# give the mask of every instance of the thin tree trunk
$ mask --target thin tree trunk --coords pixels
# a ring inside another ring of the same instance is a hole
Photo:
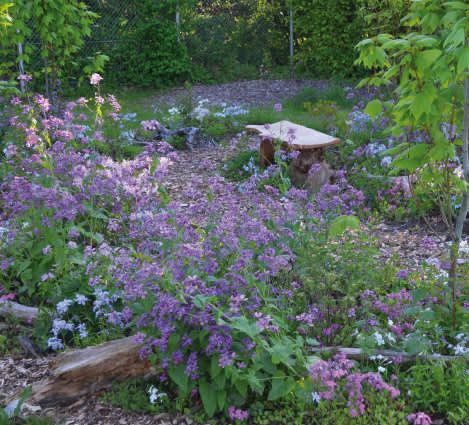
[[[465,84],[464,114],[463,129],[462,163],[464,179],[468,185],[469,183],[469,77],[466,77]],[[467,189],[463,195],[460,211],[456,221],[455,232],[457,240],[461,240],[462,236],[463,228],[469,209],[469,189]]]
[[[374,350],[373,355],[366,354],[362,349],[356,348],[337,347],[329,346],[330,347],[311,348],[311,352],[316,353],[326,352],[335,353],[341,352],[347,355],[347,358],[358,361],[365,361],[379,359],[379,356],[390,358],[398,358],[403,363],[414,363],[417,359],[430,360],[453,361],[464,358],[467,364],[469,361],[468,357],[458,356],[448,356],[433,354],[424,355],[424,354],[413,356],[405,352],[401,352],[383,349],[381,350]]]

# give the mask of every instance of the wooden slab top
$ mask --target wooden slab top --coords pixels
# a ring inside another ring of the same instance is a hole
[[[340,139],[301,125],[296,124],[289,121],[283,120],[273,124],[257,125],[247,125],[246,128],[249,131],[258,133],[263,139],[274,139],[290,144],[293,149],[299,150],[303,150],[319,148],[337,144],[340,143]]]

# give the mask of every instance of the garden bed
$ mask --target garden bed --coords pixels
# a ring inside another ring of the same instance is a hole
[[[27,231],[29,224],[50,228],[43,215],[57,223],[58,240],[49,268],[29,271],[29,263],[17,274],[9,262],[11,286],[18,285],[28,291],[29,279],[35,279],[40,295],[32,292],[23,298],[45,303],[52,299],[51,319],[41,322],[43,343],[54,349],[79,343],[89,335],[76,323],[81,336],[65,336],[66,328],[47,327],[52,319],[76,320],[87,315],[79,309],[87,303],[81,291],[99,302],[91,310],[104,317],[94,323],[97,333],[90,336],[93,344],[139,329],[157,333],[171,321],[171,327],[183,326],[173,318],[182,313],[187,324],[196,316],[201,326],[209,321],[211,337],[197,325],[187,326],[192,335],[165,342],[172,345],[171,362],[160,371],[166,378],[166,370],[185,398],[186,415],[126,413],[108,404],[120,397],[107,392],[84,398],[67,407],[43,410],[66,424],[191,424],[189,413],[224,411],[229,398],[231,419],[244,417],[247,412],[234,407],[251,408],[227,394],[213,406],[214,383],[203,378],[200,387],[192,388],[188,376],[198,380],[198,374],[177,367],[181,354],[177,348],[200,344],[194,352],[199,354],[207,375],[219,381],[236,356],[243,359],[235,369],[257,392],[269,392],[265,405],[273,412],[283,390],[274,379],[282,379],[289,388],[285,397],[310,373],[312,385],[319,372],[311,365],[308,373],[291,359],[303,359],[309,344],[355,344],[349,318],[360,315],[354,327],[368,351],[384,345],[384,329],[388,345],[406,343],[402,332],[412,334],[411,313],[443,323],[416,305],[422,301],[438,308],[444,304],[436,297],[430,298],[425,291],[444,281],[443,268],[447,246],[445,233],[431,233],[416,220],[402,224],[380,222],[376,217],[366,217],[363,193],[347,182],[344,171],[337,174],[334,182],[312,195],[293,187],[273,187],[258,173],[241,184],[222,179],[218,173],[226,161],[251,146],[256,153],[260,140],[231,134],[222,144],[202,145],[193,151],[173,152],[168,144],[159,144],[147,134],[146,151],[133,159],[120,162],[104,156],[66,150],[60,140],[47,153],[48,163],[28,162],[26,175],[35,179],[31,186],[25,177],[21,186],[15,176],[7,174],[4,194],[11,212],[21,218],[22,208],[30,201],[35,207],[22,212],[28,215],[21,232],[13,232],[10,237],[36,241],[44,257],[50,254],[49,234],[43,239],[40,231]],[[48,375],[45,358],[29,359],[7,355],[0,360],[8,376],[0,381],[0,393],[9,394]],[[256,339],[260,350],[268,359],[262,376],[243,376],[244,362],[257,363],[240,344],[252,345],[248,338]],[[399,392],[381,380],[381,364],[366,364],[367,374],[350,374],[351,379],[363,379],[395,398]],[[296,85],[272,82],[274,88],[263,97],[275,102]],[[342,365],[345,375],[353,366],[341,357],[322,362],[315,356],[311,360],[327,369]],[[234,352],[223,351],[211,338],[229,338],[228,327],[238,341]],[[266,83],[244,83],[247,98],[260,100]],[[58,262],[66,281],[57,281],[67,290],[68,301],[56,294],[53,284]],[[143,292],[157,290],[146,282],[165,285],[154,301],[155,307],[145,304]],[[166,345],[162,339],[153,340],[137,334],[144,356],[151,354],[153,343]],[[325,387],[305,404],[304,414],[311,415],[317,400],[329,397]],[[141,318],[136,329],[125,318],[126,301]],[[234,83],[230,89],[233,96],[220,97],[236,104],[242,83]],[[248,392],[246,381],[227,387],[239,392],[238,399]],[[255,307],[246,306],[244,323],[236,313],[250,296]],[[345,408],[345,400],[338,396],[345,416],[358,414],[353,404]],[[393,404],[401,421],[406,417],[404,402]],[[306,302],[304,311],[288,301],[295,296],[298,303]],[[362,223],[349,218],[339,214],[360,214]],[[85,244],[82,257],[76,254],[77,242]],[[149,326],[147,319],[150,311],[158,325]],[[422,350],[417,334],[413,355]],[[154,127],[150,120],[141,124],[145,131]],[[9,147],[9,155],[21,159],[21,154]],[[104,280],[113,297],[97,284]],[[447,340],[441,342],[440,350],[449,351]],[[359,399],[352,400],[361,409],[366,408]],[[74,302],[75,316],[66,312]],[[154,359],[159,365],[168,360],[163,357]],[[278,423],[273,413],[267,423]],[[114,301],[119,304],[119,311],[112,311]],[[7,255],[33,255],[14,251]],[[280,336],[279,324],[285,327],[285,332]],[[434,266],[423,271],[422,263]],[[195,88],[191,96],[202,97]],[[43,98],[34,100],[43,108]],[[388,406],[381,397],[379,407]],[[314,338],[302,338],[310,332]],[[347,224],[355,229],[346,232]],[[199,399],[197,389],[204,392]],[[161,302],[168,295],[168,304]]]

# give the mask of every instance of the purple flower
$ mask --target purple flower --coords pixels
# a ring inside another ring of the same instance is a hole
[[[229,415],[231,419],[244,420],[246,420],[247,419],[249,415],[247,411],[244,411],[240,409],[236,409],[236,407],[235,406],[231,406],[228,410],[229,410]]]
[[[422,412],[419,412],[408,415],[406,419],[411,423],[415,424],[416,425],[431,425],[432,421],[430,417],[426,414]]]
[[[282,104],[278,103],[276,104],[275,104],[273,108],[275,112],[282,112],[283,108]]]
[[[399,279],[406,279],[409,274],[410,274],[410,270],[408,269],[401,269],[403,270],[399,270],[396,274],[396,278]]]

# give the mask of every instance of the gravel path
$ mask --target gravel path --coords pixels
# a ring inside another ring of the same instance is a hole
[[[320,90],[326,90],[330,85],[329,80],[255,80],[250,81],[237,82],[207,86],[199,85],[193,85],[191,89],[192,100],[194,104],[203,99],[207,99],[210,104],[214,105],[224,103],[231,105],[248,106],[273,104],[278,102],[282,102],[296,95],[302,87],[314,87]],[[189,89],[185,88],[174,88],[163,94],[155,96],[151,101],[165,103],[172,106],[178,98],[189,94]]]

